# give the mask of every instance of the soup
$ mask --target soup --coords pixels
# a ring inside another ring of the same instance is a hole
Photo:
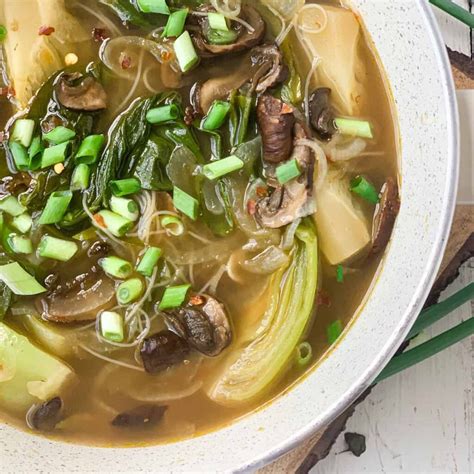
[[[51,1],[2,0],[0,6],[3,85],[0,97],[2,129],[0,204],[1,213],[0,296],[0,408],[3,420],[54,438],[96,445],[134,445],[176,440],[215,429],[263,406],[307,372],[339,337],[366,296],[388,242],[399,207],[396,128],[382,71],[357,16],[340,2],[225,1],[123,0]]]

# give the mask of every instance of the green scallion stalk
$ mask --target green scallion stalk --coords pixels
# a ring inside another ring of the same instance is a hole
[[[214,30],[229,31],[229,27],[227,21],[227,20],[223,14],[213,12],[209,12],[208,15],[208,19],[210,28]]]
[[[136,193],[141,190],[141,185],[140,181],[136,178],[128,178],[120,180],[115,180],[110,182],[110,186],[112,193],[116,196],[120,197]]]
[[[215,180],[221,177],[233,172],[241,169],[244,165],[243,161],[235,155],[233,155],[226,158],[220,160],[214,161],[203,166],[202,171],[203,175],[210,180]]]
[[[33,246],[30,238],[25,236],[12,233],[7,238],[7,242],[10,247],[15,254],[29,254],[33,253]]]
[[[78,191],[87,189],[89,185],[90,177],[90,170],[89,166],[83,163],[79,163],[73,171],[71,179],[70,189],[73,191]]]
[[[4,25],[0,25],[0,42],[2,42],[6,39],[7,35],[7,30],[5,26]]]
[[[150,123],[155,124],[164,123],[170,121],[176,120],[179,116],[179,109],[174,103],[169,105],[163,106],[151,109],[150,109],[146,115],[146,120]]]
[[[122,316],[116,312],[108,311],[103,311],[100,315],[100,323],[101,333],[104,339],[114,342],[123,342],[124,338],[124,322]]]
[[[75,255],[78,250],[78,246],[75,242],[61,239],[47,235],[44,235],[39,243],[37,251],[39,256],[44,258],[48,258],[60,261],[65,262],[69,260]]]
[[[138,300],[143,293],[144,289],[144,285],[143,281],[139,278],[133,278],[123,282],[118,286],[116,290],[116,294],[117,300],[120,305],[126,305]]]
[[[160,14],[169,15],[170,11],[168,6],[165,0],[137,0],[137,5],[141,12],[148,13],[156,13]]]
[[[378,193],[373,185],[367,181],[363,176],[357,176],[351,180],[350,185],[350,190],[372,204],[376,204],[379,202],[379,198]]]
[[[112,196],[110,200],[110,207],[112,211],[127,219],[131,221],[136,221],[139,216],[139,208],[137,204],[134,200],[127,198]]]
[[[40,217],[39,222],[42,225],[55,224],[61,221],[65,214],[72,199],[73,195],[71,191],[67,190],[68,191],[57,191],[52,193],[49,197],[45,207]]]
[[[27,213],[26,212],[22,214],[13,218],[11,222],[11,225],[20,232],[24,234],[30,231],[32,226],[33,221],[31,216]]]
[[[41,168],[43,169],[65,161],[65,159],[69,145],[69,142],[65,142],[60,144],[59,144],[45,149],[42,156],[41,164]]]
[[[370,123],[362,120],[341,118],[337,118],[333,121],[339,133],[344,135],[355,136],[363,138],[373,138],[373,135]]]
[[[88,136],[82,141],[78,151],[75,157],[75,162],[79,164],[86,164],[90,165],[96,162],[102,150],[103,146],[105,142],[105,136],[100,134],[98,135],[92,135]]]
[[[99,264],[106,274],[112,277],[120,279],[125,279],[129,277],[133,272],[133,268],[131,263],[121,258],[114,256],[109,256],[99,260]]]
[[[162,254],[162,250],[157,247],[149,247],[142,256],[140,261],[137,267],[137,272],[145,276],[150,277],[152,276],[154,268],[155,268]]]
[[[179,188],[175,186],[173,190],[173,202],[176,209],[193,220],[197,219],[199,211],[199,203],[196,199],[185,192]]]
[[[211,44],[218,45],[224,45],[231,44],[235,42],[238,36],[237,32],[231,29],[227,31],[220,30],[216,30],[209,27],[205,33],[207,41]]]
[[[13,196],[8,196],[0,200],[0,211],[3,211],[12,216],[16,217],[22,214],[26,211],[26,208],[19,203],[17,198]]]
[[[6,284],[15,295],[29,296],[39,294],[48,291],[42,285],[37,282],[35,278],[23,269],[16,261],[12,263],[0,266],[0,280]]]
[[[27,150],[23,145],[19,143],[14,141],[10,141],[8,145],[14,161],[16,168],[20,171],[25,171],[29,170],[30,161],[28,155]]]
[[[10,141],[20,143],[23,147],[27,148],[30,146],[32,139],[35,126],[34,120],[28,119],[18,119],[15,123],[12,132],[10,136]]]
[[[201,122],[201,128],[208,131],[218,130],[224,123],[229,113],[231,106],[229,102],[219,100],[215,100],[212,105],[206,117],[203,118]]]
[[[296,362],[299,367],[302,368],[306,366],[311,362],[312,358],[312,346],[307,342],[302,342],[297,346],[296,353]]]
[[[188,292],[191,287],[188,283],[183,285],[167,287],[159,304],[159,309],[164,310],[171,309],[179,307],[183,304],[186,299]]]
[[[167,234],[175,236],[179,236],[183,234],[185,229],[182,221],[179,217],[173,216],[168,216],[166,215],[161,217],[160,222],[162,227],[166,230]]]
[[[185,24],[186,20],[189,10],[186,8],[175,11],[169,17],[162,36],[165,37],[177,37],[182,34]]]
[[[89,228],[84,230],[73,235],[73,239],[77,240],[82,242],[92,240],[97,238],[97,235],[96,230],[93,226]]]
[[[342,324],[340,320],[336,320],[327,326],[327,340],[329,344],[333,344],[339,337],[342,334],[343,328]]]
[[[282,185],[300,176],[301,172],[296,159],[292,159],[280,165],[276,169],[276,175],[279,182]]]
[[[196,52],[191,38],[189,32],[185,31],[175,40],[174,47],[175,53],[182,72],[186,73],[194,67],[199,61],[199,57]]]
[[[336,281],[339,283],[343,283],[344,279],[344,269],[342,265],[338,265],[336,269]]]
[[[76,132],[70,129],[63,126],[58,126],[49,132],[43,135],[43,139],[47,141],[56,145],[61,144],[68,141],[72,139],[76,136]]]
[[[101,227],[105,228],[115,236],[118,237],[122,237],[133,227],[134,223],[120,215],[108,210],[103,210],[94,215],[94,221]]]
[[[29,163],[28,168],[33,171],[38,170],[41,166],[42,154],[45,148],[43,144],[40,136],[34,137],[28,150]]]

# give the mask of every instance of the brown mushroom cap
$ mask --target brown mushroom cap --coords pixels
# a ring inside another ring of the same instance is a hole
[[[262,93],[287,79],[289,73],[288,68],[284,63],[282,53],[276,45],[262,45],[251,50],[251,59],[253,66],[257,65],[267,69],[262,77],[258,78],[258,81],[255,87],[256,92]]]
[[[336,131],[334,123],[335,113],[329,102],[331,91],[329,88],[317,88],[311,95],[309,101],[309,108],[310,122],[313,129],[321,140],[330,140]]]
[[[65,107],[75,110],[88,111],[97,111],[107,108],[107,97],[105,91],[100,83],[94,78],[90,76],[84,76],[77,72],[69,74],[62,74],[56,84],[55,89],[58,101]]]

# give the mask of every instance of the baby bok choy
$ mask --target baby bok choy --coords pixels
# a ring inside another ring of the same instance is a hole
[[[317,286],[318,262],[317,239],[314,227],[308,222],[299,226],[296,232],[295,244],[291,252],[288,266],[282,268],[273,275],[269,284],[268,300],[265,311],[260,320],[260,324],[251,339],[243,341],[241,347],[236,347],[231,357],[225,361],[223,369],[208,390],[209,397],[217,403],[228,405],[245,403],[259,396],[281,375],[294,355],[298,344],[303,336],[311,319]]]

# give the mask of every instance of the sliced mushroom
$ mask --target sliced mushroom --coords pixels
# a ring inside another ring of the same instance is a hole
[[[204,294],[193,296],[187,305],[175,311],[167,312],[165,317],[168,324],[176,333],[187,341],[189,345],[205,355],[212,356],[216,356],[222,352],[230,343],[232,338],[232,333],[229,320],[223,305],[212,297]]]
[[[44,319],[55,322],[64,323],[92,320],[96,318],[98,312],[113,307],[115,303],[115,293],[114,282],[106,276],[103,272],[99,271],[94,268],[90,272],[76,276],[73,280],[57,286],[45,296],[37,300],[37,305],[41,312]]]
[[[155,426],[163,417],[168,407],[167,406],[149,405],[141,405],[127,412],[122,413],[116,416],[112,422],[112,426],[123,428],[143,428]]]
[[[262,138],[263,146],[263,157],[265,161],[273,163],[279,163],[286,160],[290,157],[293,146],[293,129],[295,122],[295,118],[293,108],[280,100],[269,95],[264,95],[259,98],[257,105],[257,119]]]
[[[62,412],[63,404],[60,397],[56,397],[37,406],[35,406],[27,413],[27,422],[30,427],[36,430],[45,432],[52,431],[62,418]]]
[[[248,30],[247,28],[236,22],[232,25],[233,30],[238,34],[235,42],[228,44],[210,44],[206,38],[206,33],[209,29],[208,19],[207,16],[200,16],[198,20],[200,28],[200,30],[192,34],[195,45],[202,57],[210,57],[218,55],[225,55],[250,49],[255,46],[261,43],[265,34],[265,23],[257,10],[249,6],[244,6],[241,11],[241,17],[252,27],[253,31]],[[206,6],[201,9],[202,12],[214,11]]]
[[[263,67],[267,65],[268,67],[265,74],[259,78],[255,89],[257,93],[262,93],[287,79],[289,71],[287,67],[283,62],[283,58],[282,54],[276,45],[265,45],[254,48],[251,52],[251,60],[253,65],[257,65]]]
[[[155,374],[165,370],[172,366],[184,362],[190,351],[189,346],[185,340],[173,332],[168,330],[163,330],[158,333],[146,338],[143,342],[140,353],[146,372]]]
[[[393,178],[388,178],[381,190],[381,198],[376,210],[373,223],[372,238],[372,248],[369,255],[375,255],[384,250],[390,238],[394,226],[395,220],[398,214],[400,207],[400,203],[398,190],[398,186]]]
[[[10,176],[3,177],[0,181],[0,197],[6,196],[11,194],[16,196],[26,191],[29,187],[32,180],[31,176],[28,173],[20,172]]]
[[[318,88],[310,95],[309,106],[310,122],[313,129],[321,140],[330,140],[336,131],[335,124],[334,126],[335,111],[331,106],[329,101],[331,92],[331,88]]]
[[[55,89],[58,101],[65,107],[75,110],[86,111],[96,111],[105,109],[107,106],[107,97],[104,89],[100,83],[94,78],[90,76],[85,76],[77,72],[73,73],[61,75],[55,87]]]

